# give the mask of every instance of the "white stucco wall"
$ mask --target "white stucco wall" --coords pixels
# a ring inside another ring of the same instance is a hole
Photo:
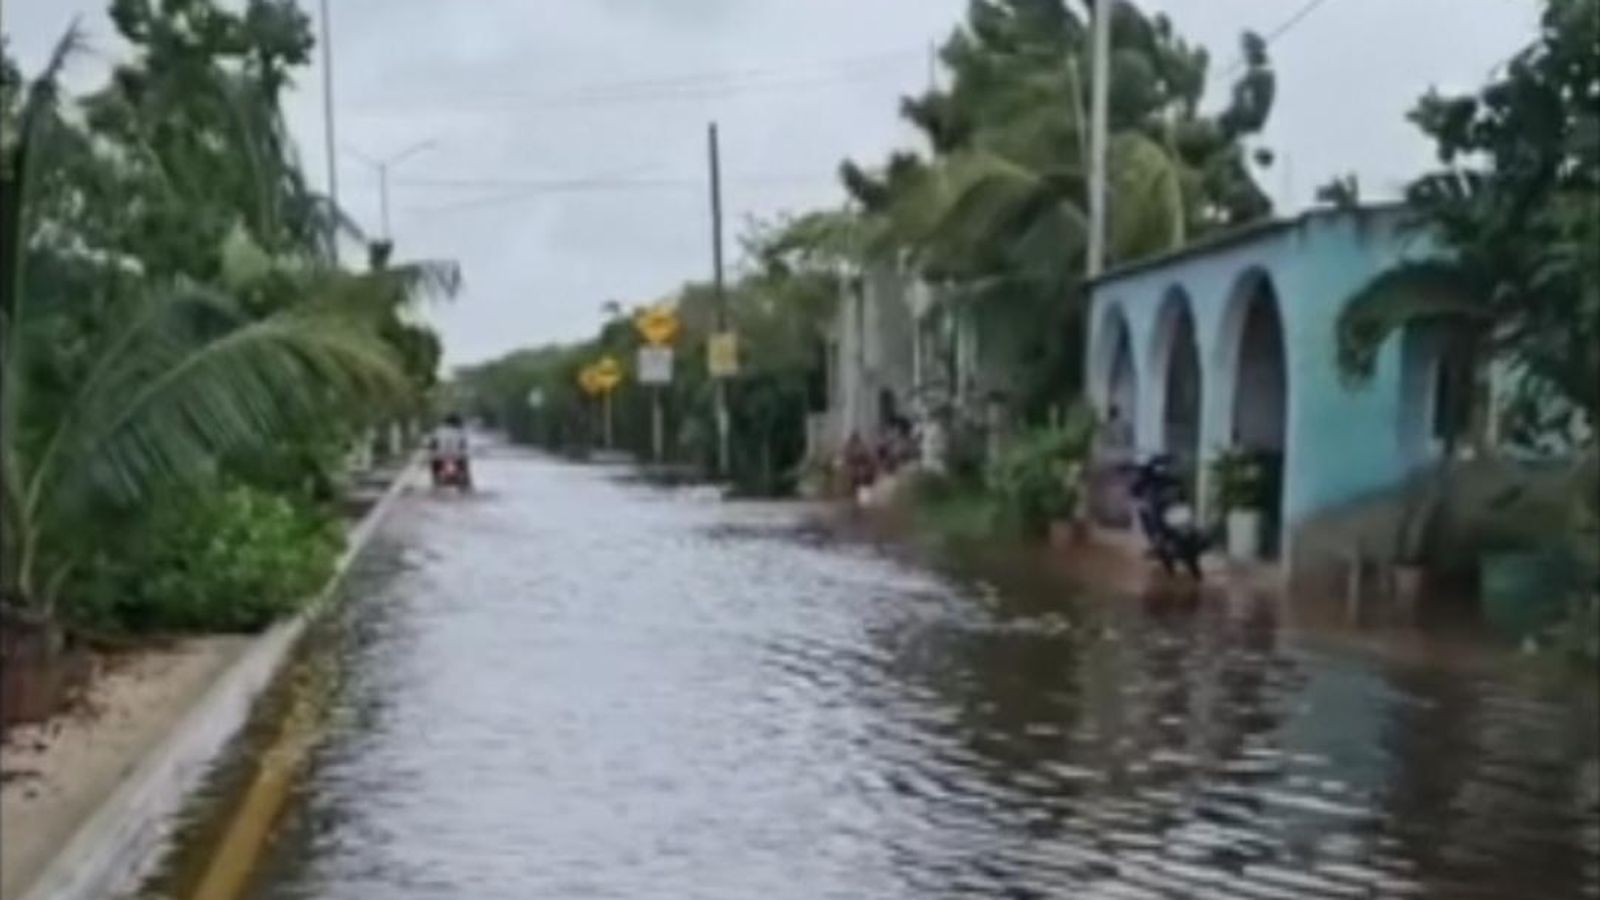
[[[1396,209],[1351,214],[1319,211],[1280,226],[1263,228],[1216,245],[1108,276],[1092,288],[1088,385],[1102,406],[1110,392],[1111,350],[1121,316],[1132,340],[1137,396],[1135,424],[1140,451],[1154,452],[1161,448],[1164,372],[1171,341],[1162,341],[1162,314],[1174,296],[1180,296],[1192,315],[1201,363],[1200,447],[1205,460],[1230,443],[1234,426],[1234,394],[1240,381],[1261,379],[1265,372],[1238,367],[1248,301],[1261,278],[1269,283],[1278,305],[1286,357],[1283,520],[1286,557],[1295,527],[1315,513],[1397,483],[1414,465],[1399,424],[1402,408],[1398,336],[1381,350],[1373,379],[1362,388],[1347,386],[1336,368],[1335,322],[1345,300],[1370,277],[1403,258],[1432,251],[1429,244],[1400,232]],[[1254,409],[1240,423],[1248,434],[1261,438],[1265,430]],[[1201,501],[1210,493],[1202,468]]]

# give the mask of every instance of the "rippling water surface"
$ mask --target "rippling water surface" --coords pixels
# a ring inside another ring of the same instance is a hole
[[[1600,779],[1593,694],[1580,686],[1472,665],[1398,661],[1290,629],[1272,603],[1219,599],[1165,608],[1038,590],[1003,591],[806,528],[796,506],[718,504],[508,452],[481,461],[479,497],[408,497],[373,556],[370,587],[349,613],[334,730],[314,758],[258,896],[347,900],[446,898],[691,898],[745,900],[916,898],[1403,898],[1600,897]]]

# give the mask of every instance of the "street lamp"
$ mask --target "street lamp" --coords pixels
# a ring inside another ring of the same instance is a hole
[[[381,229],[384,241],[392,241],[388,185],[388,176],[391,169],[427,150],[437,146],[437,140],[429,139],[414,144],[398,152],[383,158],[374,158],[353,149],[347,148],[351,154],[374,169],[379,180]]]

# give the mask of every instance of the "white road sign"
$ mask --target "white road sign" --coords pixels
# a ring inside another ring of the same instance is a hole
[[[637,371],[639,383],[646,385],[665,385],[672,381],[673,355],[672,348],[667,346],[643,346],[638,349]]]

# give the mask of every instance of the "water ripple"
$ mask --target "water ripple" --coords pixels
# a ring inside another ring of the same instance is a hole
[[[1383,661],[1287,629],[1270,603],[1160,610],[1072,595],[1007,574],[1004,588],[927,568],[812,527],[796,507],[721,503],[505,453],[484,460],[479,478],[494,492],[460,501],[410,498],[373,559],[344,637],[347,670],[333,738],[320,749],[260,894],[272,898],[634,898],[920,900],[931,898],[1553,898],[1600,897],[1600,781],[1593,701],[1583,690]]]

